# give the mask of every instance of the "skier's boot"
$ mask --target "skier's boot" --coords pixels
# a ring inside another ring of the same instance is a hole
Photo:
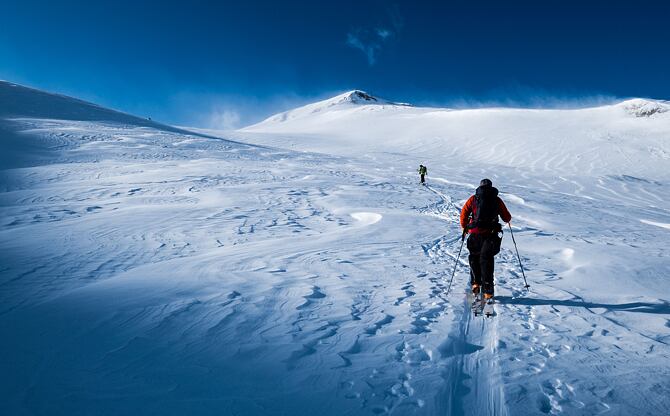
[[[475,296],[479,294],[480,292],[480,285],[473,283],[472,286],[472,292]]]

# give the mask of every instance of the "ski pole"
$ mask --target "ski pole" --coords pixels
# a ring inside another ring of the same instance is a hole
[[[446,296],[449,294],[450,290],[458,263],[462,249],[464,244],[466,233],[466,229],[463,230],[462,238],[462,242],[457,256],[455,261],[455,265],[452,274],[451,278],[449,282],[448,288],[445,295]]]
[[[518,250],[517,244],[516,244],[512,228],[510,223],[508,223],[512,238],[515,248],[517,256],[520,266],[524,280],[525,286],[523,286],[527,289],[530,287],[527,282],[523,266],[520,257]]]

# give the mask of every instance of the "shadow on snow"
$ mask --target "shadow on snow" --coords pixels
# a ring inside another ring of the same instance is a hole
[[[554,306],[581,307],[589,309],[601,308],[610,311],[618,311],[637,312],[659,314],[670,314],[670,302],[662,300],[658,303],[642,302],[635,302],[619,304],[613,304],[586,302],[578,299],[568,300],[541,299],[529,298],[514,298],[507,296],[496,297],[496,301],[502,304],[524,305],[533,306],[543,306],[541,305]]]

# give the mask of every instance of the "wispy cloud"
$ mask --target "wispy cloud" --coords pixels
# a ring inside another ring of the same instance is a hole
[[[404,24],[401,14],[397,5],[386,8],[385,22],[373,28],[357,28],[348,32],[346,41],[347,45],[364,53],[370,66],[375,65],[379,54],[385,45],[398,35]]]
[[[354,33],[351,32],[347,34],[347,44],[352,47],[361,50],[366,55],[369,66],[375,65],[376,61],[377,53],[381,50],[382,42],[387,38],[379,36],[379,39],[369,39],[369,35],[368,31],[359,30]]]
[[[378,36],[383,40],[384,40],[390,36],[391,36],[391,32],[389,30],[382,28],[378,28],[376,31]]]
[[[347,45],[363,52],[367,58],[368,64],[371,66],[377,62],[377,56],[387,42],[394,36],[394,32],[390,29],[380,27],[375,29],[359,29],[352,31],[347,34]]]

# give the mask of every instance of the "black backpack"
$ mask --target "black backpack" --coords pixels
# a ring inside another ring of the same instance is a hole
[[[475,205],[474,220],[470,228],[475,228],[475,227],[493,230],[500,230],[500,225],[498,221],[498,212],[499,208],[498,201],[498,190],[491,186],[481,186],[477,188],[475,195]]]

